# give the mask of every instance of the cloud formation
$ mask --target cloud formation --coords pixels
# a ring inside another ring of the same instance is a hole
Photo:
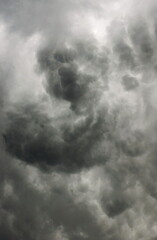
[[[97,240],[137,239],[151,240],[157,238],[156,199],[157,195],[156,186],[156,151],[157,141],[155,132],[157,124],[156,111],[157,66],[156,61],[157,51],[156,4],[154,0],[141,2],[126,0],[111,1],[102,0],[95,4],[92,0],[80,1],[57,1],[53,0],[43,1],[19,1],[1,0],[0,5],[0,71],[1,75],[0,82],[0,194],[0,239],[11,240],[41,240],[79,240],[84,239]]]

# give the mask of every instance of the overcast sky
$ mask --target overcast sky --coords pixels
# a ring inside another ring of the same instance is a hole
[[[155,0],[60,0],[0,0],[0,176],[0,240],[7,240],[157,240],[157,161],[156,157],[157,149],[157,19],[157,4]]]

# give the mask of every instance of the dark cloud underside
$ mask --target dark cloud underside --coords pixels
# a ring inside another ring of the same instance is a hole
[[[156,114],[157,64],[157,23],[156,12],[157,6],[155,0],[139,2],[132,0],[102,0],[95,4],[92,0],[81,1],[62,1],[50,0],[46,1],[0,0],[0,7],[0,121],[0,239],[5,240],[115,240],[152,240],[157,238],[157,223],[156,212],[157,208],[156,173],[156,152],[157,140],[156,136],[157,122]]]

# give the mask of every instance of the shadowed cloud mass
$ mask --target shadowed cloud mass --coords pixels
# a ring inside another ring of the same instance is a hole
[[[156,136],[157,122],[156,112],[157,68],[157,20],[156,15],[157,5],[155,0],[147,1],[121,0],[101,0],[96,3],[91,0],[81,1],[62,1],[50,0],[46,1],[0,0],[0,7],[0,115],[0,239],[5,240],[98,240],[152,240],[157,238],[157,223],[156,212],[157,208],[156,173],[156,152],[157,140]]]

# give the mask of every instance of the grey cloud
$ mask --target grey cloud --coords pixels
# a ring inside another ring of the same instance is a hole
[[[38,113],[34,106],[26,106],[26,108],[18,111],[14,113],[9,113],[8,116],[10,122],[7,134],[4,133],[4,138],[6,143],[7,148],[12,154],[20,159],[26,160],[31,163],[38,162],[43,162],[44,167],[44,163],[50,163],[50,161],[53,166],[59,162],[62,155],[63,148],[65,148],[65,145],[58,133],[56,129],[51,125],[49,119],[42,115]]]
[[[66,121],[60,126],[56,126],[55,122],[39,112],[38,108],[36,106],[26,105],[25,108],[21,107],[12,112],[8,112],[8,123],[6,129],[3,134],[4,139],[6,144],[6,148],[9,152],[12,155],[31,164],[35,164],[43,169],[47,170],[51,167],[60,166],[62,170],[71,171],[77,171],[81,168],[85,167],[86,168],[96,164],[100,164],[108,160],[108,156],[101,154],[101,148],[99,153],[93,152],[95,146],[103,141],[103,134],[106,134],[106,138],[109,138],[109,134],[107,129],[109,125],[106,120],[106,126],[102,131],[101,127],[105,125],[105,115],[100,116],[96,119],[92,113],[77,124],[70,124]],[[93,146],[93,149],[90,147]]]
[[[155,95],[156,81],[146,87],[144,80],[148,68],[152,78],[156,76],[154,72],[156,57],[155,29],[156,25],[152,15],[150,24],[149,17],[139,4],[135,10],[135,1],[132,2],[133,6],[128,15],[121,21],[112,21],[112,18],[122,18],[119,15],[123,8],[127,15],[129,1],[125,4],[120,1],[100,1],[100,5],[87,1],[68,1],[66,5],[61,1],[26,1],[0,1],[0,8],[1,18],[15,34],[20,35],[21,42],[27,40],[28,35],[40,32],[43,37],[40,47],[34,53],[38,70],[38,77],[43,79],[43,95],[36,101],[22,97],[13,103],[9,101],[9,92],[13,91],[10,84],[13,77],[17,88],[23,88],[23,75],[18,76],[18,68],[15,60],[15,74],[6,67],[1,66],[0,127],[0,239],[34,240],[91,239],[113,240],[118,239],[142,239],[147,240],[156,238],[156,171],[156,99]],[[86,20],[99,17],[100,23],[97,30],[105,28],[105,24],[101,26],[102,15],[109,20],[105,39],[98,41],[88,33],[82,33],[78,23],[78,34],[73,32],[76,19],[80,13],[88,15]],[[16,81],[16,74],[21,80],[21,85]],[[137,14],[145,16],[145,21]],[[151,7],[151,3],[147,3],[146,7]],[[5,53],[9,59],[9,51]],[[30,47],[29,51],[35,50]],[[17,49],[22,52],[22,48]]]
[[[139,156],[145,152],[145,139],[143,133],[138,131],[136,131],[132,133],[131,132],[132,136],[128,136],[121,141],[120,142],[121,147],[123,151],[126,155],[134,157]]]
[[[43,48],[38,52],[37,56],[39,64],[40,71],[43,71],[46,77],[46,84],[45,82],[47,92],[52,96],[56,96],[57,98],[65,100],[71,102],[71,108],[76,112],[84,108],[92,108],[92,104],[94,100],[88,101],[93,96],[98,99],[102,96],[97,94],[98,90],[100,93],[100,87],[97,83],[96,76],[87,72],[90,70],[86,70],[85,74],[78,70],[80,62],[85,64],[91,64],[91,68],[96,68],[102,75],[101,70],[104,74],[107,63],[105,62],[106,56],[105,52],[102,53],[101,59],[97,58],[97,56],[95,61],[94,58],[94,50],[88,48],[91,42],[75,44],[74,45],[73,49],[69,49],[65,48],[64,50],[57,50],[56,52],[54,48],[48,46]],[[65,57],[65,53],[71,55],[71,60],[66,59],[62,60],[58,59],[58,55],[59,56]],[[88,59],[88,55],[92,56]]]
[[[139,84],[138,83],[137,79],[135,77],[127,75],[123,76],[122,82],[125,88],[125,89],[129,91],[137,88]]]
[[[153,43],[150,35],[148,27],[147,22],[145,22],[142,18],[137,25],[137,23],[136,22],[134,26],[130,26],[129,32],[135,48],[138,55],[138,56],[142,62],[142,63],[147,64],[149,64],[150,61],[152,61],[154,51],[153,47]]]
[[[55,225],[62,226],[64,226],[65,231],[68,235],[70,239],[82,239],[84,238],[81,234],[85,235],[85,239],[94,239],[99,236],[99,239],[103,239],[103,232],[100,226],[98,226],[92,215],[89,210],[85,205],[79,204],[78,205],[74,203],[72,199],[65,193],[65,194],[61,195],[63,194],[58,195],[54,194],[50,200],[50,201],[54,203],[53,207],[50,209],[52,216],[53,216]],[[60,215],[58,215],[58,212],[60,212]],[[65,211],[66,208],[66,213]]]
[[[104,93],[96,76],[80,72],[77,65],[82,60],[94,66],[93,57],[88,59],[88,54],[95,54],[90,47],[90,51],[86,49],[86,44],[81,47],[85,47],[86,52],[79,53],[79,48],[76,47],[75,53],[75,57],[69,60],[61,60],[56,57],[57,51],[49,46],[39,49],[37,56],[40,71],[44,73],[46,78],[45,88],[53,102],[55,96],[62,104],[66,101],[70,103],[70,113],[72,116],[72,120],[62,117],[63,124],[57,126],[54,120],[44,114],[35,104],[22,106],[22,105],[11,113],[8,113],[8,124],[6,132],[4,134],[7,150],[14,156],[27,162],[38,166],[45,169],[49,166],[61,166],[61,170],[74,171],[84,167],[86,168],[95,165],[103,164],[114,155],[118,156],[121,150],[126,156],[135,157],[142,155],[145,151],[144,144],[141,140],[144,135],[137,131],[132,131],[130,135],[126,133],[127,126],[125,122],[125,135],[121,134],[121,127],[119,128],[119,123],[123,122],[123,117],[119,119],[120,110],[121,106],[117,107],[118,116],[115,111],[110,115],[108,112],[108,108],[107,104],[99,109],[94,107],[99,103]],[[125,86],[128,90],[136,88],[135,83],[133,83],[134,79],[127,78],[127,87],[125,78]],[[113,130],[117,128],[118,132],[116,139]],[[65,51],[72,51],[68,49],[59,51],[65,56]],[[106,60],[106,55],[103,50],[104,58]],[[79,119],[85,119],[80,122]],[[97,67],[103,67],[98,65]],[[78,121],[79,123],[74,123]]]
[[[121,42],[117,43],[115,48],[119,55],[119,60],[121,65],[124,66],[132,68],[136,67],[135,66],[135,61],[131,47],[130,47],[124,42]]]
[[[35,2],[30,1],[24,2],[26,1],[12,1],[9,0],[5,1],[1,1],[0,5],[0,9],[1,17],[9,26],[12,31],[17,31],[21,33],[26,36],[33,34],[35,32],[45,32],[45,34],[50,35],[50,29],[57,35],[63,36],[61,33],[69,32],[65,30],[69,25],[67,24],[70,19],[68,19],[69,15],[67,14],[74,10],[76,6],[79,6],[77,3],[78,2],[68,1],[66,6],[63,6],[61,1],[47,1],[45,4],[45,1],[33,1]],[[61,29],[60,34],[58,29]]]
[[[68,62],[67,63],[72,61],[73,60],[75,56],[75,52],[73,51],[71,50],[73,49],[62,49],[64,50],[59,50],[55,52],[54,57],[56,60],[62,63]]]
[[[122,213],[130,207],[131,207],[130,203],[128,202],[127,201],[127,200],[120,199],[112,200],[114,199],[110,200],[110,202],[105,203],[105,208],[104,208],[106,213],[107,213],[108,216],[113,218],[118,215]]]
[[[109,29],[110,36],[113,46],[114,52],[116,53],[116,57],[118,57],[119,63],[122,68],[133,69],[135,69],[137,66],[137,62],[135,54],[132,47],[127,39],[128,38],[129,40],[129,37],[127,29],[128,27],[126,21],[125,23],[117,20],[116,22],[115,20],[110,24]],[[115,31],[112,30],[115,29]]]

